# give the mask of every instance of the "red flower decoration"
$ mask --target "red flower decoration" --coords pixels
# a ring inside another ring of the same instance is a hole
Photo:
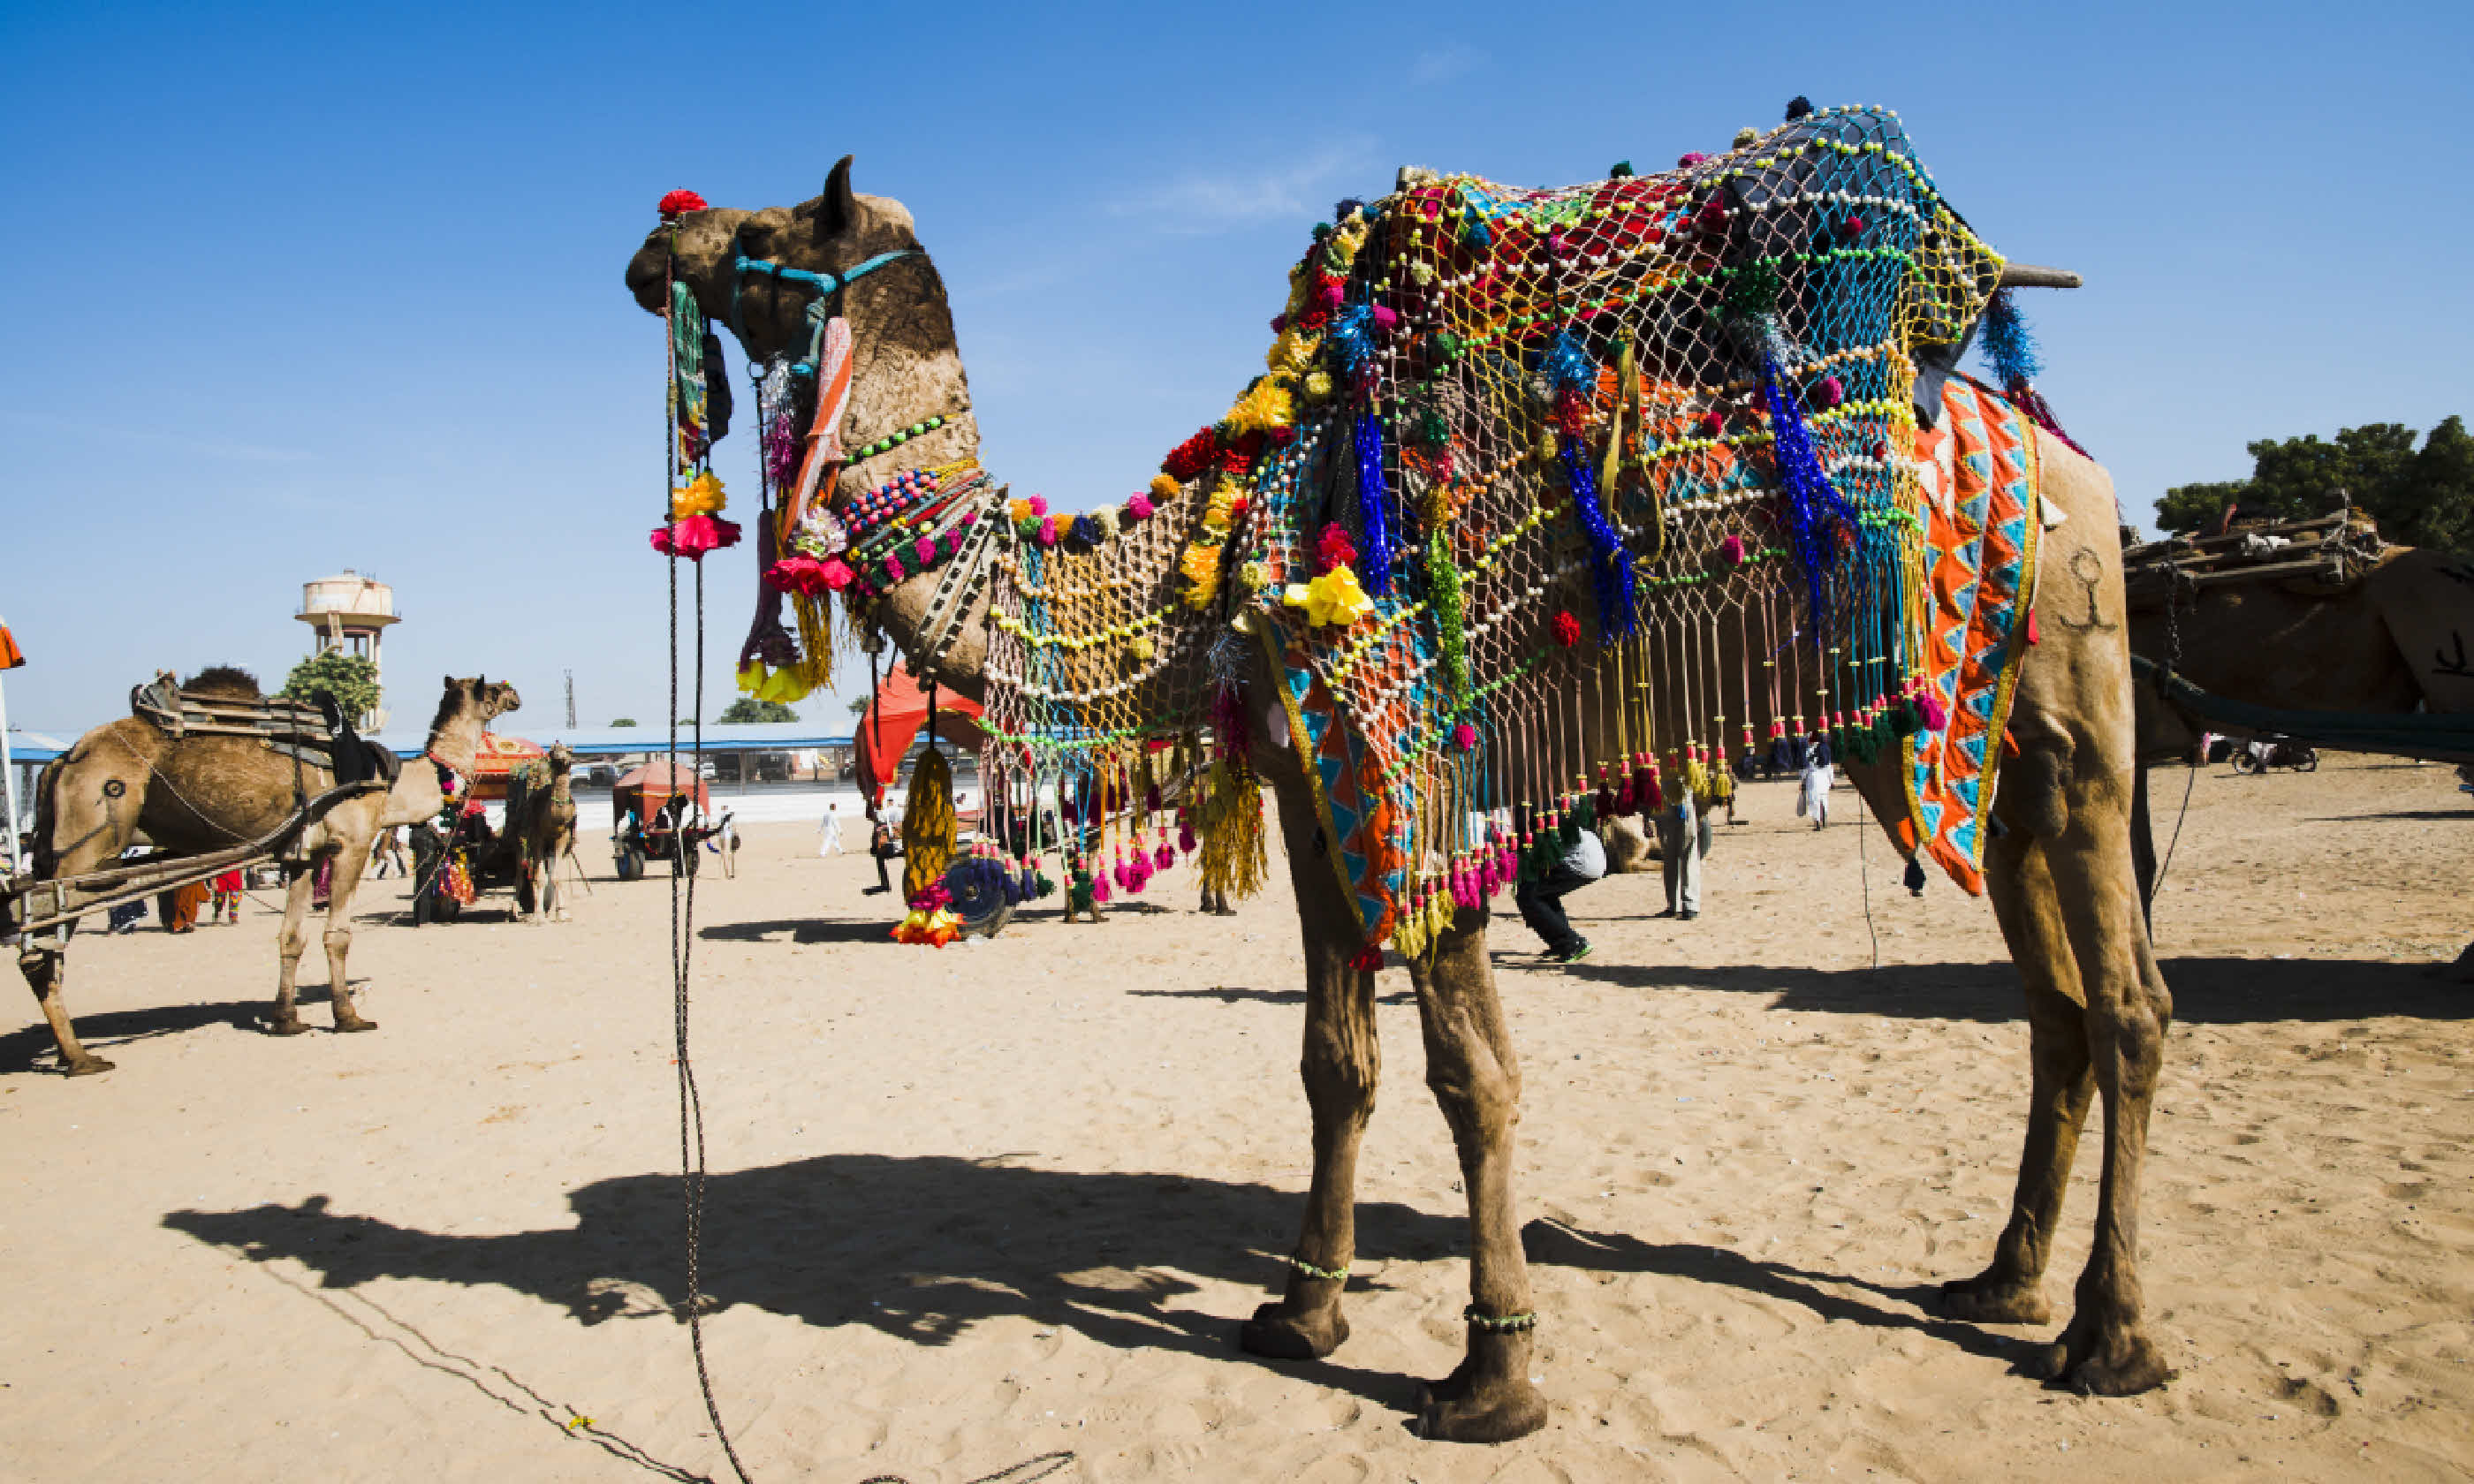
[[[1326,572],[1343,565],[1351,565],[1358,560],[1358,553],[1346,530],[1336,522],[1324,527],[1317,542],[1316,562],[1318,573]]]
[[[650,538],[653,550],[664,555],[698,560],[709,551],[736,544],[740,537],[740,527],[736,523],[718,517],[698,514],[655,529]]]
[[[661,199],[658,209],[661,215],[666,219],[688,213],[708,210],[708,203],[697,192],[682,189],[669,192]]]
[[[1567,610],[1557,612],[1552,621],[1554,636],[1559,644],[1567,648],[1576,646],[1581,636],[1581,626],[1577,618]]]
[[[1161,465],[1162,470],[1182,483],[1195,479],[1211,467],[1217,456],[1218,441],[1215,429],[1204,427],[1173,449]]]

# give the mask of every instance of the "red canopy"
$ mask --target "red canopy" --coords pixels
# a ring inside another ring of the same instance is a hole
[[[632,809],[640,820],[649,820],[654,812],[674,796],[689,796],[699,810],[710,810],[710,797],[692,763],[672,766],[666,758],[632,769],[618,779],[613,788],[614,821],[622,820]]]
[[[928,696],[899,660],[879,685],[860,722],[855,752],[855,776],[873,803],[881,803],[885,787],[895,780],[900,763],[928,720]],[[977,751],[983,735],[979,722],[984,707],[948,688],[936,689],[934,735],[960,748]]]

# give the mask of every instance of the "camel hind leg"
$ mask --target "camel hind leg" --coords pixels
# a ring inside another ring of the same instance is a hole
[[[148,778],[144,760],[101,750],[46,765],[38,784],[37,867],[43,879],[60,879],[96,870],[116,859],[132,840]],[[76,925],[74,922],[27,937],[19,946],[19,966],[52,1033],[67,1076],[86,1076],[112,1070],[115,1064],[84,1048],[65,1005],[66,950]]]

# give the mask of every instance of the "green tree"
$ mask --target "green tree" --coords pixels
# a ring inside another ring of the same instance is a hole
[[[869,707],[871,697],[858,697],[851,699],[848,703],[848,709],[853,716],[863,716]]]
[[[2182,534],[2214,529],[2230,504],[2245,518],[2294,519],[2318,515],[2337,508],[2341,493],[2376,520],[2389,540],[2462,553],[2474,549],[2474,437],[2454,415],[2434,427],[2417,450],[2414,430],[2392,422],[2341,429],[2331,442],[2313,435],[2249,443],[2255,468],[2250,479],[2171,487],[2157,505],[2159,527]]]
[[[799,719],[793,707],[782,703],[754,697],[742,696],[734,700],[718,717],[719,724],[740,724],[795,722]]]
[[[314,703],[321,695],[331,696],[347,720],[357,721],[376,709],[381,694],[376,663],[368,658],[335,647],[303,660],[292,669],[279,694],[283,697]]]
[[[634,717],[621,717],[613,720],[608,724],[611,729],[636,728],[639,724]]]

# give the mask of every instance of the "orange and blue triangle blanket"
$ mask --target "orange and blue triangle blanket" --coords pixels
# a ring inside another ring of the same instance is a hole
[[[1939,426],[1917,431],[1915,452],[1924,509],[1928,590],[1921,674],[1948,719],[1943,729],[1907,737],[1904,747],[1913,843],[1972,895],[1983,894],[1982,863],[2006,724],[2025,649],[2042,522],[2041,482],[2034,424],[2015,404],[1969,379],[1953,376],[1946,382]]]

